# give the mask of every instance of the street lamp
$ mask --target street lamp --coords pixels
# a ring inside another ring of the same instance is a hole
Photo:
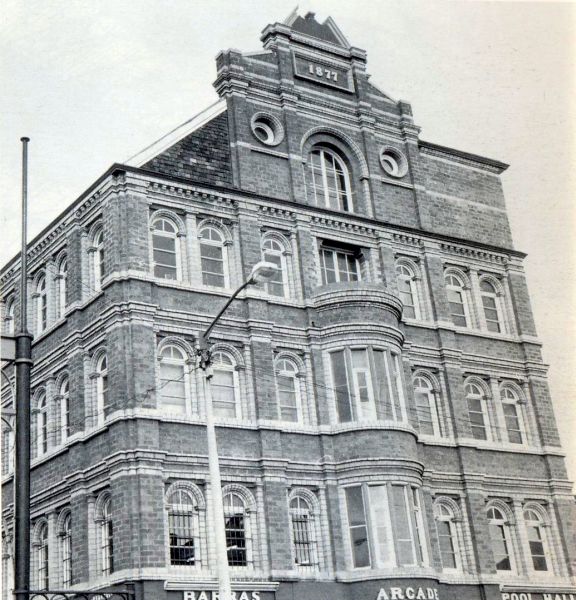
[[[197,350],[199,358],[200,366],[204,374],[203,383],[206,408],[206,424],[210,482],[212,493],[212,512],[214,516],[214,532],[219,596],[219,600],[231,600],[231,586],[227,552],[221,479],[216,436],[213,414],[211,382],[213,376],[211,355],[208,343],[209,334],[226,310],[241,291],[248,287],[271,279],[278,271],[278,267],[273,263],[261,261],[254,266],[248,279],[234,292],[203,333],[199,337]]]

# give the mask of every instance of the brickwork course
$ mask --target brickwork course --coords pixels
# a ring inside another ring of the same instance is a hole
[[[536,600],[576,595],[576,507],[567,476],[523,269],[524,254],[513,247],[500,178],[506,163],[423,141],[408,102],[391,98],[368,78],[365,51],[351,46],[333,20],[296,14],[264,28],[260,52],[222,51],[216,59],[218,104],[126,164],[115,164],[29,245],[30,321],[34,335],[32,388],[32,566],[34,587],[91,589],[133,582],[139,599],[216,600],[216,574],[203,381],[195,350],[200,333],[257,262],[273,257],[282,267],[281,284],[249,286],[230,307],[212,333],[218,447],[225,497],[236,505],[225,521],[242,529],[231,572],[237,599],[377,600],[414,598]],[[4,598],[10,576],[13,500],[10,430],[4,423],[2,477]],[[17,257],[1,270],[3,325],[8,333],[19,320]],[[3,381],[2,407],[12,405],[11,387]],[[172,550],[179,535],[183,554]]]

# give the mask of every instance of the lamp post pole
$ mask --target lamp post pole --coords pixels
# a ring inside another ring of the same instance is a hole
[[[240,292],[249,286],[271,278],[277,272],[277,266],[272,263],[260,262],[255,265],[250,276],[232,295],[211,322],[207,328],[199,337],[197,349],[200,367],[203,373],[203,387],[206,406],[205,410],[206,414],[207,445],[211,494],[212,503],[213,525],[218,583],[218,600],[231,600],[231,585],[227,551],[222,486],[212,402],[212,394],[211,381],[213,376],[211,354],[209,346],[209,334],[227,309]]]
[[[28,189],[27,180],[28,138],[22,137],[22,158],[23,165],[22,178],[22,241],[20,275],[20,328],[16,335],[15,365],[16,373],[16,425],[15,446],[14,509],[15,535],[15,599],[20,600],[27,600],[30,587],[30,380],[32,363],[31,344],[32,337],[27,328],[27,199]]]

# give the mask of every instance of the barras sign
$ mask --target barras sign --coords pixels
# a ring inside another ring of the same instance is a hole
[[[437,589],[429,587],[409,587],[399,587],[381,588],[376,599],[377,600],[440,600]]]
[[[183,600],[219,600],[219,591],[214,591],[201,590],[199,591],[184,591]],[[231,600],[260,600],[260,591],[232,591],[230,596]]]

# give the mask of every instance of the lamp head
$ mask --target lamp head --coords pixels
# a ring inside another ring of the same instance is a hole
[[[250,284],[258,284],[263,282],[268,281],[277,273],[279,269],[277,265],[273,263],[264,261],[259,261],[261,262],[256,263],[252,269],[249,279]]]

